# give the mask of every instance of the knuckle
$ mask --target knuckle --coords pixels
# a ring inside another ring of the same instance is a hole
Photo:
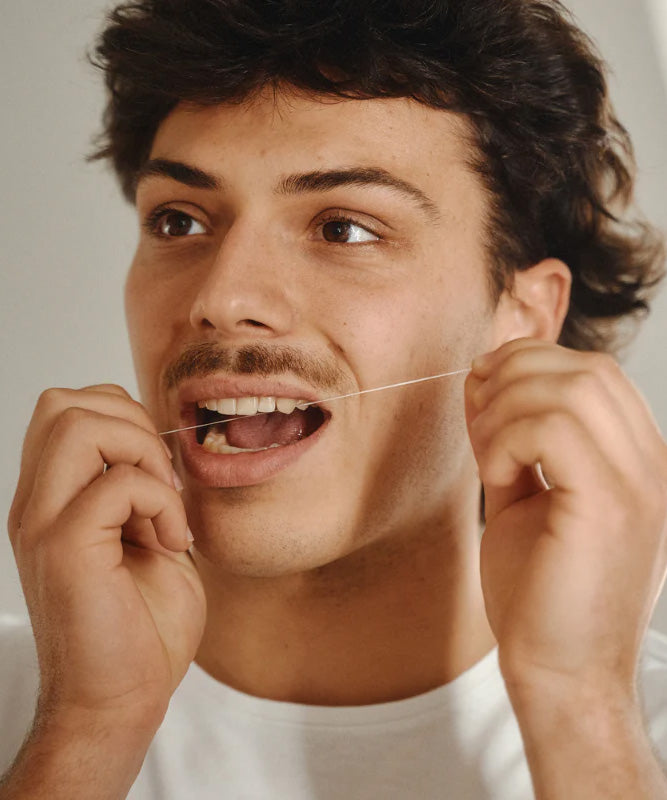
[[[516,346],[508,355],[498,372],[503,381],[511,381],[522,376],[530,375],[534,357],[534,350],[521,345],[521,340],[516,340]]]
[[[132,399],[129,393],[125,388],[119,385],[111,383],[104,383],[102,384],[91,385],[82,388],[82,391],[91,391],[104,392],[118,395],[128,399]]]
[[[13,545],[17,539],[25,534],[28,527],[28,519],[30,515],[30,505],[26,503],[25,498],[20,498],[16,494],[10,507],[7,518],[7,528],[10,541]]]
[[[84,426],[90,419],[90,412],[84,409],[74,406],[69,406],[60,413],[59,417],[54,426],[54,431],[63,432],[73,430],[78,430]]]
[[[603,385],[597,372],[591,371],[578,371],[568,375],[566,379],[566,395],[577,404],[586,404],[591,402],[591,395],[598,394]]]
[[[61,408],[66,402],[66,397],[69,393],[70,390],[56,387],[51,387],[42,391],[39,396],[35,407],[41,411],[47,411]]]
[[[132,406],[134,410],[141,418],[145,423],[145,427],[151,432],[157,434],[158,430],[146,409],[141,402],[135,400],[131,400]]]
[[[511,451],[519,433],[518,427],[518,423],[514,423],[501,427],[495,434],[488,439],[488,453],[490,458],[494,458],[503,453]]]
[[[602,352],[587,353],[587,358],[589,366],[592,371],[600,376],[610,376],[618,373],[620,369],[615,359],[610,354]]]
[[[533,436],[535,440],[541,440],[546,437],[545,441],[550,442],[559,442],[565,447],[577,441],[579,431],[575,428],[576,424],[574,418],[567,411],[554,409],[547,411],[534,421],[534,425]]]
[[[157,429],[149,415],[147,410],[141,402],[135,399],[126,391],[121,387],[115,387],[119,390],[118,394],[124,402],[128,411],[126,418],[133,421],[137,424],[151,432],[157,433]]]
[[[125,463],[119,463],[110,466],[102,476],[105,481],[114,483],[115,484],[125,484],[135,480],[137,476],[137,469],[132,465]]]
[[[18,538],[22,529],[22,524],[20,511],[16,506],[16,504],[12,504],[7,519],[7,526],[9,539],[13,546],[13,544]]]
[[[536,424],[552,433],[563,434],[569,431],[570,427],[570,418],[567,413],[559,409],[553,409],[544,413],[541,419]]]
[[[530,353],[524,349],[512,349],[509,353],[503,365],[510,373],[520,368],[523,363],[530,357]]]

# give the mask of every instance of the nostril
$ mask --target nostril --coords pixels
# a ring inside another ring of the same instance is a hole
[[[266,327],[264,324],[258,321],[250,319],[247,319],[243,321],[244,323],[254,327]]]

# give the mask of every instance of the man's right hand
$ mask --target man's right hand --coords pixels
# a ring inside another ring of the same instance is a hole
[[[112,737],[114,731],[134,732],[127,739],[149,743],[162,720],[171,696],[195,655],[206,619],[203,587],[187,551],[191,543],[185,513],[168,453],[145,409],[117,385],[101,385],[80,390],[50,389],[41,395],[26,435],[18,485],[9,516],[9,531],[35,636],[41,677],[40,693],[33,735],[47,740],[50,751],[60,735],[66,737],[87,729]]]

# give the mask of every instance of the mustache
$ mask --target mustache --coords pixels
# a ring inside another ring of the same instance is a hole
[[[213,373],[222,372],[233,375],[258,375],[266,377],[284,374],[292,374],[302,379],[309,384],[320,387],[324,390],[337,390],[348,385],[345,374],[338,366],[307,355],[297,349],[285,345],[269,346],[261,344],[249,345],[236,349],[224,348],[214,343],[201,343],[188,346],[167,369],[164,376],[164,383],[167,390],[174,388],[186,379],[206,376]]]

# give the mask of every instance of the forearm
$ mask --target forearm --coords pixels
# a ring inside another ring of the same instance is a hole
[[[508,687],[521,732],[537,800],[667,800],[667,777],[653,750],[644,726],[638,704],[635,699],[622,698],[612,692],[594,691],[566,696],[551,687],[541,690],[513,690]]]
[[[91,800],[119,800],[125,798],[141,767],[152,736],[146,732],[118,721],[90,722],[83,724],[64,724],[36,725],[21,749],[13,765],[0,782],[0,800]]]

